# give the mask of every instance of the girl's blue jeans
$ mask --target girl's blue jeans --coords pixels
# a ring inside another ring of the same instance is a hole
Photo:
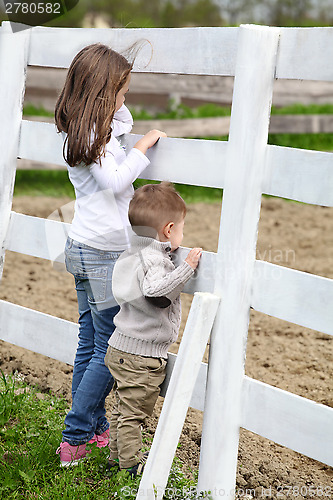
[[[63,440],[74,446],[86,443],[96,434],[101,434],[109,428],[109,424],[105,416],[105,399],[113,385],[113,379],[109,370],[105,365],[104,360],[108,346],[108,341],[115,328],[113,319],[119,308],[112,294],[112,276],[114,265],[121,252],[102,251],[68,238],[65,250],[66,269],[74,276],[78,302],[79,318],[79,340],[74,365],[72,385],[72,407],[65,419],[65,429],[63,433]]]

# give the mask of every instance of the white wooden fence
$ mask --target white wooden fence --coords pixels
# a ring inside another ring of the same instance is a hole
[[[150,40],[137,59],[134,71],[167,73],[235,75],[229,142],[163,138],[149,153],[151,164],[143,174],[144,178],[224,188],[218,253],[204,252],[197,277],[188,283],[185,292],[196,293],[185,330],[178,357],[171,355],[167,383],[173,389],[167,392],[160,420],[137,498],[155,498],[154,487],[158,498],[162,498],[172,458],[188,405],[204,411],[204,418],[198,490],[211,490],[214,499],[234,498],[239,429],[242,427],[322,462],[333,465],[333,409],[249,378],[243,374],[250,307],[269,315],[333,335],[333,280],[256,260],[256,243],[262,193],[289,198],[307,203],[333,206],[333,154],[266,145],[274,78],[333,81],[333,28],[272,28],[253,26],[233,28],[135,29],[86,29],[34,28],[12,34],[9,23],[3,23],[0,32],[0,190],[0,236],[2,261],[6,249],[52,260],[62,253],[68,227],[65,223],[31,217],[11,212],[12,195],[17,157],[63,165],[62,141],[52,124],[22,121],[22,100],[27,65],[67,68],[73,57],[83,46],[98,41],[109,44],[119,52],[140,38]],[[63,320],[0,300],[0,338],[67,363],[73,363],[77,339],[77,325]],[[210,331],[211,337],[209,368],[200,361]],[[123,139],[130,147],[138,138],[130,134]]]

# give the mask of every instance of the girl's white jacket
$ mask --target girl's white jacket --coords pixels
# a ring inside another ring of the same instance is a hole
[[[76,196],[75,207],[75,212],[70,231],[69,236],[75,240],[98,249],[108,251],[121,251],[128,247],[131,234],[132,234],[128,218],[128,207],[134,191],[132,183],[150,163],[147,157],[136,148],[131,149],[127,155],[117,138],[121,135],[132,131],[133,121],[131,114],[124,104],[115,114],[112,124],[112,133],[111,138],[106,148],[106,154],[101,159],[101,164],[97,162],[87,166],[67,167],[70,180],[74,187]]]

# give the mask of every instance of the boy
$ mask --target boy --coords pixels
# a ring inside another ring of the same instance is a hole
[[[179,247],[182,241],[186,207],[185,203],[170,183],[146,185],[136,190],[129,207],[129,219],[135,234],[132,239],[130,249],[125,251],[115,264],[112,283],[114,295],[121,308],[114,320],[116,328],[109,341],[109,347],[105,358],[105,362],[114,378],[116,402],[112,412],[110,426],[110,466],[119,464],[119,469],[127,469],[133,477],[141,472],[143,459],[141,433],[141,423],[152,413],[165,377],[168,347],[177,340],[180,323],[180,294],[185,284],[191,278],[202,254],[202,248],[195,248],[191,250],[183,263],[176,268],[171,260],[171,253]]]

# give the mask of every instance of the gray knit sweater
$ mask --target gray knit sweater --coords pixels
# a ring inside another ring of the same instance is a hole
[[[168,347],[177,340],[181,317],[180,294],[185,284],[195,272],[185,260],[176,269],[171,259],[171,250],[170,243],[160,242],[152,238],[136,236],[132,237],[130,249],[123,252],[114,267],[112,284],[114,297],[120,306],[120,310],[114,319],[116,328],[109,341],[110,346],[122,351],[145,356],[167,358]]]

